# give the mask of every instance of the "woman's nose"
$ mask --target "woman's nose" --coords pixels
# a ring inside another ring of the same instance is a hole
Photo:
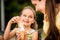
[[[35,5],[38,3],[36,1],[32,1],[32,4]]]

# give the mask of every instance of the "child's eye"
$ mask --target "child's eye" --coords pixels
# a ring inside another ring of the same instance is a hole
[[[29,18],[32,18],[32,16],[29,16]]]
[[[37,4],[34,4],[35,7]]]
[[[25,17],[26,17],[26,15],[22,15]]]

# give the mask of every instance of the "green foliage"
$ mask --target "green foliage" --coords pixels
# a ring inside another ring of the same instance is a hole
[[[41,12],[37,12],[36,16],[37,14],[37,20],[36,20],[38,24],[38,28],[42,28],[43,24],[43,14]]]

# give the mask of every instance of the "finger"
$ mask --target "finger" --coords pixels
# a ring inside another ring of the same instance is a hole
[[[14,23],[14,19],[12,17],[9,22],[12,23]]]
[[[16,22],[20,21],[20,17],[18,16],[16,16],[15,19]]]
[[[17,23],[18,19],[17,21],[18,18],[17,17],[13,17],[12,20],[14,23]]]
[[[14,17],[12,20],[13,23],[16,23],[16,19]]]
[[[17,35],[17,39],[20,40],[21,38],[19,32]]]

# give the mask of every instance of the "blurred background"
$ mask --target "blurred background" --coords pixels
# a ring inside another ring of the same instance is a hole
[[[35,9],[34,5],[31,3],[31,0],[0,0],[0,34],[3,34],[7,24],[10,19],[14,16],[20,15],[19,14],[19,13],[24,7],[29,5],[30,6],[34,8]],[[40,12],[36,12],[37,18],[37,20],[36,20],[38,24],[38,30],[39,28],[38,35],[41,36],[41,32],[43,30],[39,30],[42,29],[43,25],[43,18],[44,20],[43,16],[45,16]],[[17,25],[15,24],[13,24],[11,28],[12,29]],[[57,3],[60,3],[60,0],[56,0]],[[42,36],[43,37],[44,37],[44,33]]]
[[[24,7],[29,5],[30,6],[34,8],[35,9],[34,5],[32,5],[31,0],[3,0],[4,6],[4,11],[3,9],[4,13],[4,20],[5,18],[4,22],[5,24],[4,25],[4,29],[5,29],[8,22],[13,16],[15,16],[19,15],[19,13]],[[43,22],[43,14],[40,12],[36,12],[37,16],[37,20],[36,20],[39,26],[39,28],[42,28]],[[13,24],[11,29],[13,29],[15,26],[15,24]],[[1,14],[1,2],[0,4],[0,14]],[[0,31],[1,29],[1,20],[0,21]],[[0,19],[1,19],[1,15],[0,15]]]
[[[19,14],[19,13],[24,7],[29,5],[35,9],[34,5],[31,3],[31,0],[0,0],[0,19],[2,18],[2,17],[3,16],[4,19],[2,20],[0,20],[0,29],[1,30],[5,29],[3,30],[5,30],[7,24],[10,19],[14,16],[20,15]],[[36,12],[37,16],[37,20],[36,20],[38,24],[39,28],[38,26],[38,29],[42,28],[43,24],[43,14],[40,12]],[[13,24],[11,29],[13,29],[15,26],[15,24]],[[56,0],[57,3],[60,2],[60,0]],[[1,14],[3,14],[4,13],[4,15],[3,15],[1,16]],[[2,23],[3,21],[4,23],[5,24]],[[2,4],[3,2],[3,6]],[[3,10],[1,10],[2,8]],[[1,29],[2,27],[3,29]],[[3,8],[4,8],[5,9],[3,9]],[[2,24],[2,25],[1,26],[1,24]]]

